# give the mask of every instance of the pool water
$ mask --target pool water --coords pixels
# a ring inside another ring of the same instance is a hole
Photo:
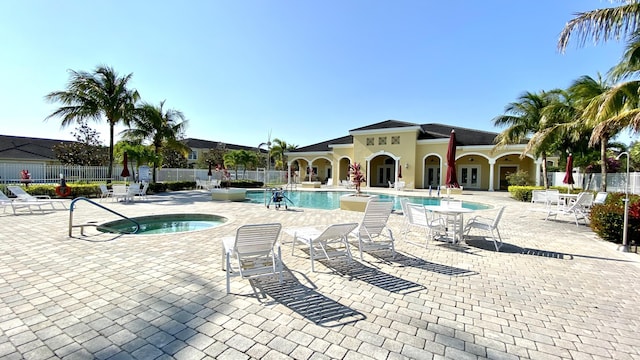
[[[137,222],[140,226],[139,230],[134,234],[141,235],[175,233],[200,230],[207,229],[224,224],[228,220],[224,217],[215,215],[201,214],[168,214],[164,215],[158,215],[130,218]],[[106,223],[99,226],[98,230],[111,233],[133,233],[135,230],[135,225],[130,221],[124,219]]]
[[[284,194],[288,200],[286,204],[290,207],[309,208],[330,210],[340,208],[340,197],[354,192],[340,191],[291,191]],[[400,200],[403,198],[408,198],[410,202],[425,205],[440,205],[440,199],[431,197],[407,196],[399,196],[387,194],[379,194],[362,192],[366,194],[377,195],[380,200],[387,201],[394,201],[394,210],[401,210]],[[265,195],[267,204],[269,201],[270,191],[247,191],[246,196],[249,202],[254,203],[265,204]],[[478,203],[463,201],[463,207],[477,210],[491,208],[487,205]]]

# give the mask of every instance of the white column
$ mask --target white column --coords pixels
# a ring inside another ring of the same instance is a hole
[[[371,180],[370,171],[370,160],[366,160],[366,185],[368,189],[370,186],[370,178]]]
[[[496,160],[494,159],[490,159],[489,162],[490,171],[489,180],[489,187],[488,191],[494,191],[494,180],[495,168]]]
[[[399,166],[401,166],[400,160],[398,159],[396,160],[395,161],[395,167],[394,171],[395,171],[394,179],[395,179],[394,183],[397,183],[399,180],[398,174],[399,168]]]

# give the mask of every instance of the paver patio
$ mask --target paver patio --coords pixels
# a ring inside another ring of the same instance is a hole
[[[42,214],[0,214],[0,359],[204,359],[294,358],[299,359],[640,359],[640,256],[617,251],[615,245],[602,241],[586,226],[577,227],[570,217],[545,222],[543,213],[526,211],[531,205],[511,200],[507,193],[467,192],[461,199],[507,206],[500,228],[505,244],[499,253],[494,251],[493,244],[474,233],[466,245],[452,246],[435,241],[426,248],[401,241],[402,216],[393,214],[389,223],[397,238],[397,257],[367,254],[364,261],[318,261],[312,274],[307,254],[298,247],[292,257],[288,235],[282,235],[285,278],[282,284],[270,278],[253,281],[232,278],[232,294],[226,295],[225,274],[221,269],[220,238],[231,235],[243,223],[281,222],[282,228],[359,221],[363,213],[335,210],[292,209],[279,211],[255,204],[212,202],[203,190],[170,193],[134,203],[100,203],[128,216],[173,213],[211,213],[229,217],[229,223],[212,229],[179,234],[126,236],[102,235],[68,238],[68,210],[46,211]],[[77,222],[109,220],[114,216],[86,203],[78,202],[74,215]]]

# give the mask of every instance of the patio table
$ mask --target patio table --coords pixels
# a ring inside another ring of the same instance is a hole
[[[473,212],[475,210],[461,207],[452,207],[440,205],[426,205],[425,208],[427,211],[431,211],[438,214],[444,215],[453,219],[452,224],[453,222],[454,229],[447,232],[451,234],[452,243],[456,244],[463,240],[464,218],[464,214]]]

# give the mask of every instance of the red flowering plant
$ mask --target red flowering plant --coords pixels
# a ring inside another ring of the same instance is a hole
[[[356,189],[356,194],[360,194],[360,186],[362,182],[366,182],[366,180],[362,172],[361,171],[361,166],[358,162],[353,164],[349,165],[349,170],[351,174],[352,180],[355,185]]]

